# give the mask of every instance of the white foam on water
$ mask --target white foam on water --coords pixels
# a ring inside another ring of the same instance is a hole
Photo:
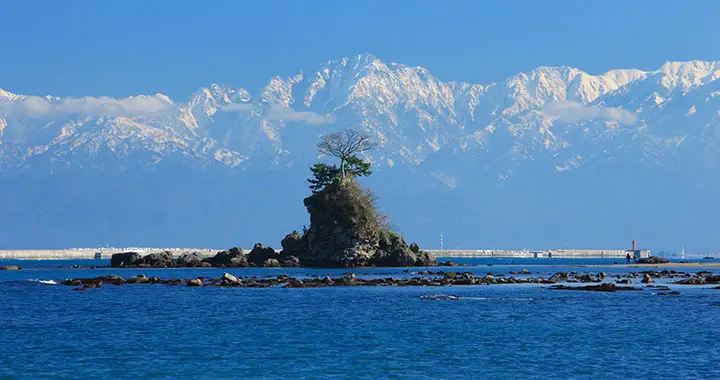
[[[55,281],[53,280],[48,280],[32,279],[28,279],[25,281],[31,282],[35,282],[48,285],[55,285],[59,284]]]

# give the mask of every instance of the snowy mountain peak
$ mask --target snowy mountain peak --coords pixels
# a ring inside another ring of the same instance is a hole
[[[1,88],[0,89],[0,101],[11,101],[13,100],[18,96],[10,92],[6,91]]]
[[[371,54],[329,61],[307,74],[273,78],[255,95],[244,89],[215,83],[196,91],[186,104],[177,102],[162,94],[123,98],[64,98],[21,96],[0,90],[0,115],[10,115],[1,120],[3,142],[14,145],[13,155],[20,166],[29,160],[68,156],[67,151],[151,152],[157,162],[172,157],[184,157],[201,162],[237,168],[256,167],[281,167],[313,159],[312,148],[319,134],[345,127],[361,127],[382,145],[373,155],[379,165],[419,167],[447,157],[472,157],[504,179],[525,162],[547,160],[547,166],[564,171],[576,170],[584,165],[625,156],[639,149],[641,161],[660,166],[672,166],[671,155],[686,144],[714,141],[716,135],[706,129],[717,126],[718,90],[709,83],[720,75],[718,62],[670,62],[655,71],[624,69],[593,75],[571,66],[542,66],[490,85],[440,81],[424,68],[395,63],[387,64]],[[683,88],[684,97],[673,96],[674,87]],[[689,116],[699,126],[693,130],[687,126]],[[701,135],[688,136],[689,131],[703,131]],[[26,152],[17,160],[17,151]]]

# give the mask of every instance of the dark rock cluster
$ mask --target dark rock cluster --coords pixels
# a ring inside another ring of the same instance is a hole
[[[641,288],[627,287],[619,287],[612,283],[602,283],[598,285],[579,286],[575,286],[557,285],[549,287],[550,290],[565,290],[588,291],[605,292],[628,291],[641,291]]]
[[[175,258],[172,252],[168,251],[157,253],[153,253],[143,256],[136,252],[124,252],[111,255],[111,267],[142,268],[206,267],[234,268],[245,267],[283,267],[318,266],[317,260],[303,256],[300,250],[302,237],[295,231],[282,240],[282,251],[278,252],[274,249],[259,243],[247,254],[242,249],[237,247],[218,252],[213,257],[204,257],[200,252],[186,252]],[[382,246],[385,250],[380,250],[375,259],[364,263],[360,266],[385,266],[389,267],[408,266],[435,266],[439,264],[425,252],[412,253],[400,238],[389,238],[389,243],[384,242]],[[439,265],[456,266],[454,262],[448,261]]]
[[[163,279],[143,275],[133,276],[127,279],[114,275],[109,275],[91,278],[70,279],[62,281],[64,285],[77,286],[79,290],[102,287],[103,283],[118,286],[129,284],[155,284],[197,286],[262,287],[280,286],[290,288],[311,288],[333,286],[436,286],[469,285],[522,284],[551,284],[555,282],[541,277],[535,278],[496,277],[491,275],[478,277],[469,272],[440,272],[431,277],[395,278],[391,277],[385,278],[363,279],[357,277],[353,272],[340,277],[332,278],[328,276],[301,279],[283,275],[272,278],[238,277],[225,272],[220,278],[213,279],[200,277],[191,279]]]
[[[707,285],[720,284],[720,275],[715,275],[710,272],[699,272],[693,276],[689,276],[682,280],[673,283],[675,284],[686,285]]]
[[[184,253],[175,259],[172,252],[168,251],[142,256],[136,252],[125,252],[111,255],[111,267],[152,268],[194,267],[299,267],[299,260],[295,257],[276,251],[272,248],[259,243],[247,254],[240,248],[236,247],[218,252],[213,257],[204,257],[200,252],[192,252]]]
[[[543,284],[552,285],[549,290],[568,290],[610,292],[638,290],[643,289],[629,286],[619,286],[612,282],[599,280],[614,277],[619,278],[626,275],[607,275],[603,273],[595,274],[590,273],[558,272],[549,277],[519,277],[488,273],[479,276],[471,272],[432,271],[426,270],[414,272],[406,270],[401,278],[390,277],[382,278],[359,278],[353,273],[348,273],[340,277],[326,277],[312,276],[305,278],[296,278],[283,274],[276,277],[237,277],[227,272],[218,278],[208,278],[200,277],[188,279],[163,279],[141,275],[133,276],[126,279],[117,275],[108,275],[90,278],[70,279],[63,281],[64,285],[75,286],[77,290],[99,288],[105,285],[148,284],[181,285],[193,287],[204,287],[208,286],[257,288],[258,287],[313,288],[335,286],[419,286],[428,287],[474,285],[531,284]],[[714,275],[710,272],[699,272],[695,275],[680,272],[668,271],[655,272],[650,271],[643,273],[633,273],[615,282],[632,285],[632,279],[663,278],[683,277],[684,279],[675,284],[715,284],[720,283],[720,275]],[[665,285],[652,285],[647,281],[640,281],[647,284],[646,288],[661,291],[660,295],[678,295]],[[256,263],[279,259],[257,253]],[[568,285],[572,283],[589,283],[593,283],[588,285]]]
[[[654,256],[650,256],[652,257],[643,258],[638,260],[636,264],[662,264],[669,263],[671,262],[667,259],[660,257]]]

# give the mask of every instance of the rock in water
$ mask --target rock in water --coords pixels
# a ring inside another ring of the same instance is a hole
[[[196,287],[200,287],[204,285],[202,281],[203,280],[197,279],[192,279],[194,280],[190,280],[187,282],[187,286]]]
[[[222,277],[221,278],[220,285],[223,286],[237,286],[242,284],[242,281],[240,280],[236,277],[228,273],[224,273]]]
[[[282,250],[282,255],[293,256],[297,256],[298,252],[302,249],[302,237],[298,231],[294,231],[286,236],[281,242]]]
[[[281,267],[281,265],[279,261],[276,259],[272,258],[264,261],[262,265],[264,267]]]
[[[152,253],[143,257],[142,259],[135,263],[135,265],[151,267],[157,268],[168,267],[172,267],[174,263],[173,260],[173,253],[169,251],[165,251],[160,253]]]
[[[313,267],[348,267],[381,266],[393,267],[421,265],[426,266],[437,265],[436,261],[427,254],[420,255],[419,246],[416,253],[409,247],[401,236],[387,230],[385,219],[376,209],[373,195],[360,187],[351,177],[333,184],[305,199],[304,203],[310,215],[311,226],[301,238],[298,234],[287,235],[282,249],[296,254],[302,265]]]
[[[248,255],[247,259],[249,263],[258,266],[263,266],[269,260],[275,260],[276,263],[279,256],[273,248],[264,245],[260,243],[257,243],[252,250]],[[279,266],[279,262],[277,265],[272,266]]]
[[[376,266],[393,267],[397,267],[414,266],[417,259],[416,254],[412,252],[401,236],[389,231],[381,231],[378,241],[378,248],[372,259],[372,264]]]
[[[576,275],[575,278],[576,279],[582,283],[595,282],[599,282],[599,280],[597,280],[587,273],[583,273],[585,274]]]
[[[141,275],[129,277],[126,281],[126,283],[131,284],[137,284],[146,283],[150,280],[143,274],[139,274]]]
[[[203,262],[209,263],[211,266],[224,267],[248,267],[248,262],[247,257],[244,253],[242,249],[238,247],[234,247],[229,250],[221,251],[217,253],[214,257],[204,259]]]
[[[566,272],[557,272],[551,276],[549,280],[551,281],[560,282],[567,282],[568,280],[568,273]]]
[[[643,279],[642,278],[641,283],[654,283],[654,281],[652,277],[649,274],[645,273]]]
[[[21,267],[14,265],[9,265],[7,266],[0,266],[0,270],[5,270],[9,271],[14,270],[21,270]]]
[[[416,258],[415,266],[427,267],[428,266],[437,266],[438,264],[435,258],[434,258],[427,252],[421,251],[416,254],[417,260]]]
[[[558,285],[552,286],[547,289],[554,290],[567,290],[588,291],[605,292],[628,291],[640,291],[643,289],[628,287],[618,287],[612,283],[603,283],[598,285],[580,286],[572,286]]]
[[[638,264],[662,264],[669,263],[671,262],[667,259],[661,257],[651,256],[652,257],[643,258],[637,261]]]
[[[141,259],[141,255],[136,252],[123,252],[121,253],[116,253],[111,256],[111,266],[114,267],[132,266]]]
[[[199,252],[192,252],[190,253],[185,253],[180,256],[176,261],[177,266],[184,267],[197,267],[201,265],[203,258],[202,254]]]
[[[421,299],[426,300],[460,300],[461,298],[460,296],[454,295],[441,295],[443,294],[435,295],[426,295],[421,295]]]
[[[286,256],[281,254],[280,261],[280,265],[283,267],[298,267],[300,266],[300,262],[298,258],[294,256]]]
[[[304,199],[304,203],[310,216],[310,227],[302,238],[302,242],[298,257],[303,265],[315,267],[351,267],[368,266],[377,249],[379,233],[383,229],[380,222],[381,216],[377,211],[373,203],[374,199],[371,194],[361,188],[353,179],[349,178],[329,186],[323,190],[315,193]]]
[[[705,282],[709,284],[716,284],[720,283],[720,275],[707,275],[709,276],[705,277]]]

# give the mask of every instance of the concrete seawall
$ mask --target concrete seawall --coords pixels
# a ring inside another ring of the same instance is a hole
[[[475,258],[612,258],[625,259],[628,254],[637,258],[642,258],[650,256],[650,251],[646,250],[633,251],[631,250],[599,250],[577,249],[564,249],[560,250],[545,250],[541,251],[519,250],[427,250],[431,255],[435,257]]]
[[[214,256],[219,250],[208,249],[174,248],[146,248],[140,249],[136,248],[118,249],[92,249],[81,248],[79,249],[36,250],[0,250],[0,260],[71,260],[94,259],[105,259],[109,260],[113,254],[120,252],[134,251],[143,254],[166,251],[171,251],[176,256],[186,252],[199,252],[205,256]]]
[[[434,257],[475,258],[613,258],[624,259],[628,253],[632,256],[641,257],[646,257],[650,255],[650,251],[614,250],[572,250],[565,249],[561,250],[532,251],[526,250],[427,250]],[[171,251],[176,256],[186,252],[199,252],[204,256],[212,256],[220,250],[203,248],[199,249],[187,248],[136,248],[102,249],[81,248],[77,249],[39,250],[0,250],[0,260],[14,259],[19,260],[70,260],[93,259],[105,259],[109,260],[113,253],[135,251],[144,254],[165,251]]]

